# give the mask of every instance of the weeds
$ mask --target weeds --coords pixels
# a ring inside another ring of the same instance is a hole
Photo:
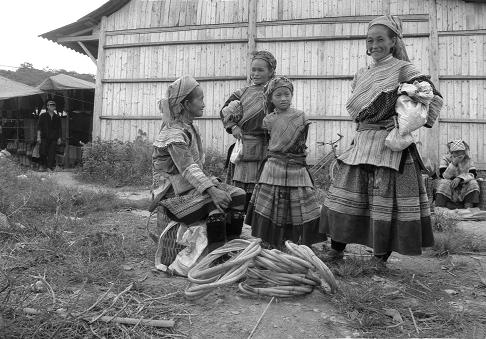
[[[151,143],[147,141],[143,132],[139,130],[139,135],[134,142],[108,141],[97,140],[89,143],[83,147],[83,164],[80,177],[84,180],[89,182],[102,183],[113,186],[136,185],[150,185],[152,176],[152,157],[153,147]]]
[[[433,222],[434,236],[435,240],[433,249],[438,255],[447,254],[457,254],[463,252],[478,252],[486,250],[486,244],[485,239],[477,235],[468,233],[458,227],[459,221],[453,218],[441,211],[436,211],[436,212]]]

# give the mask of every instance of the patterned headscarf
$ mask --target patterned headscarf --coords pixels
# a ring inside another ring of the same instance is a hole
[[[182,102],[199,84],[193,77],[189,76],[182,76],[168,86],[166,93],[166,97],[159,101],[159,107],[162,113],[164,122],[170,122],[178,120],[180,118],[182,111]]]
[[[375,25],[381,25],[385,26],[394,32],[397,36],[397,40],[392,53],[395,58],[406,61],[410,61],[403,41],[403,35],[402,22],[400,18],[395,16],[388,15],[384,15],[376,18],[371,21],[368,26],[368,30]]]
[[[282,87],[288,88],[293,95],[294,89],[293,85],[289,79],[284,76],[277,76],[269,81],[264,87],[265,105],[265,115],[273,112],[275,108],[271,100],[272,93],[279,88],[284,88]]]
[[[253,54],[252,61],[256,59],[260,59],[266,61],[270,68],[275,72],[277,66],[277,62],[273,54],[267,51],[261,50],[263,51],[259,51],[253,52]]]
[[[449,142],[447,145],[450,152],[461,151],[467,151],[469,150],[469,146],[467,143],[460,139],[456,139]]]

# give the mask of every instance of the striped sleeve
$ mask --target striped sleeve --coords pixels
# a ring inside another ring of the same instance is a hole
[[[198,192],[202,194],[205,190],[214,185],[210,178],[207,177],[197,163],[195,162],[187,145],[179,144],[171,144],[167,149],[173,161],[179,172]]]

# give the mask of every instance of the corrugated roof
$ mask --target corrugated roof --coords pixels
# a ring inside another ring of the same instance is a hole
[[[35,95],[44,93],[41,90],[10,79],[0,76],[0,100],[8,99],[10,98],[28,96]]]
[[[95,89],[95,84],[91,82],[64,74],[57,74],[59,75],[52,76],[43,81],[38,87],[38,89],[46,91],[53,90],[59,90],[82,89]]]
[[[129,0],[110,0],[97,9],[79,19],[75,22],[45,33],[40,35],[40,37],[47,39],[74,50],[82,54],[86,54],[77,42],[58,42],[57,38],[69,36],[85,29],[93,29],[100,23],[103,16],[108,16],[117,11],[131,1]],[[83,42],[86,46],[95,57],[97,56],[98,42],[91,41],[93,42]]]

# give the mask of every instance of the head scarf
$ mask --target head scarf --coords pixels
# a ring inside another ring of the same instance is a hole
[[[449,142],[447,145],[450,152],[461,151],[466,151],[466,153],[469,149],[469,147],[467,143],[460,139],[456,139]]]
[[[182,111],[182,102],[199,84],[193,77],[189,76],[184,76],[179,78],[168,86],[166,93],[166,97],[159,101],[159,107],[162,113],[164,122],[172,122],[177,120],[180,118]]]
[[[272,53],[262,50],[264,51],[257,51],[253,53],[252,61],[256,59],[260,59],[266,61],[270,68],[275,72],[277,66],[277,62],[275,58]]]
[[[384,15],[376,18],[371,21],[368,26],[368,30],[375,25],[382,25],[387,27],[397,35],[397,40],[393,49],[392,53],[395,58],[406,61],[410,61],[403,41],[403,35],[402,22],[400,18],[395,16],[388,15]]]
[[[279,88],[284,88],[282,87],[288,88],[293,95],[294,89],[293,85],[289,79],[284,76],[277,76],[269,81],[264,88],[265,106],[265,113],[268,114],[273,112],[275,108],[271,100],[272,93]]]

